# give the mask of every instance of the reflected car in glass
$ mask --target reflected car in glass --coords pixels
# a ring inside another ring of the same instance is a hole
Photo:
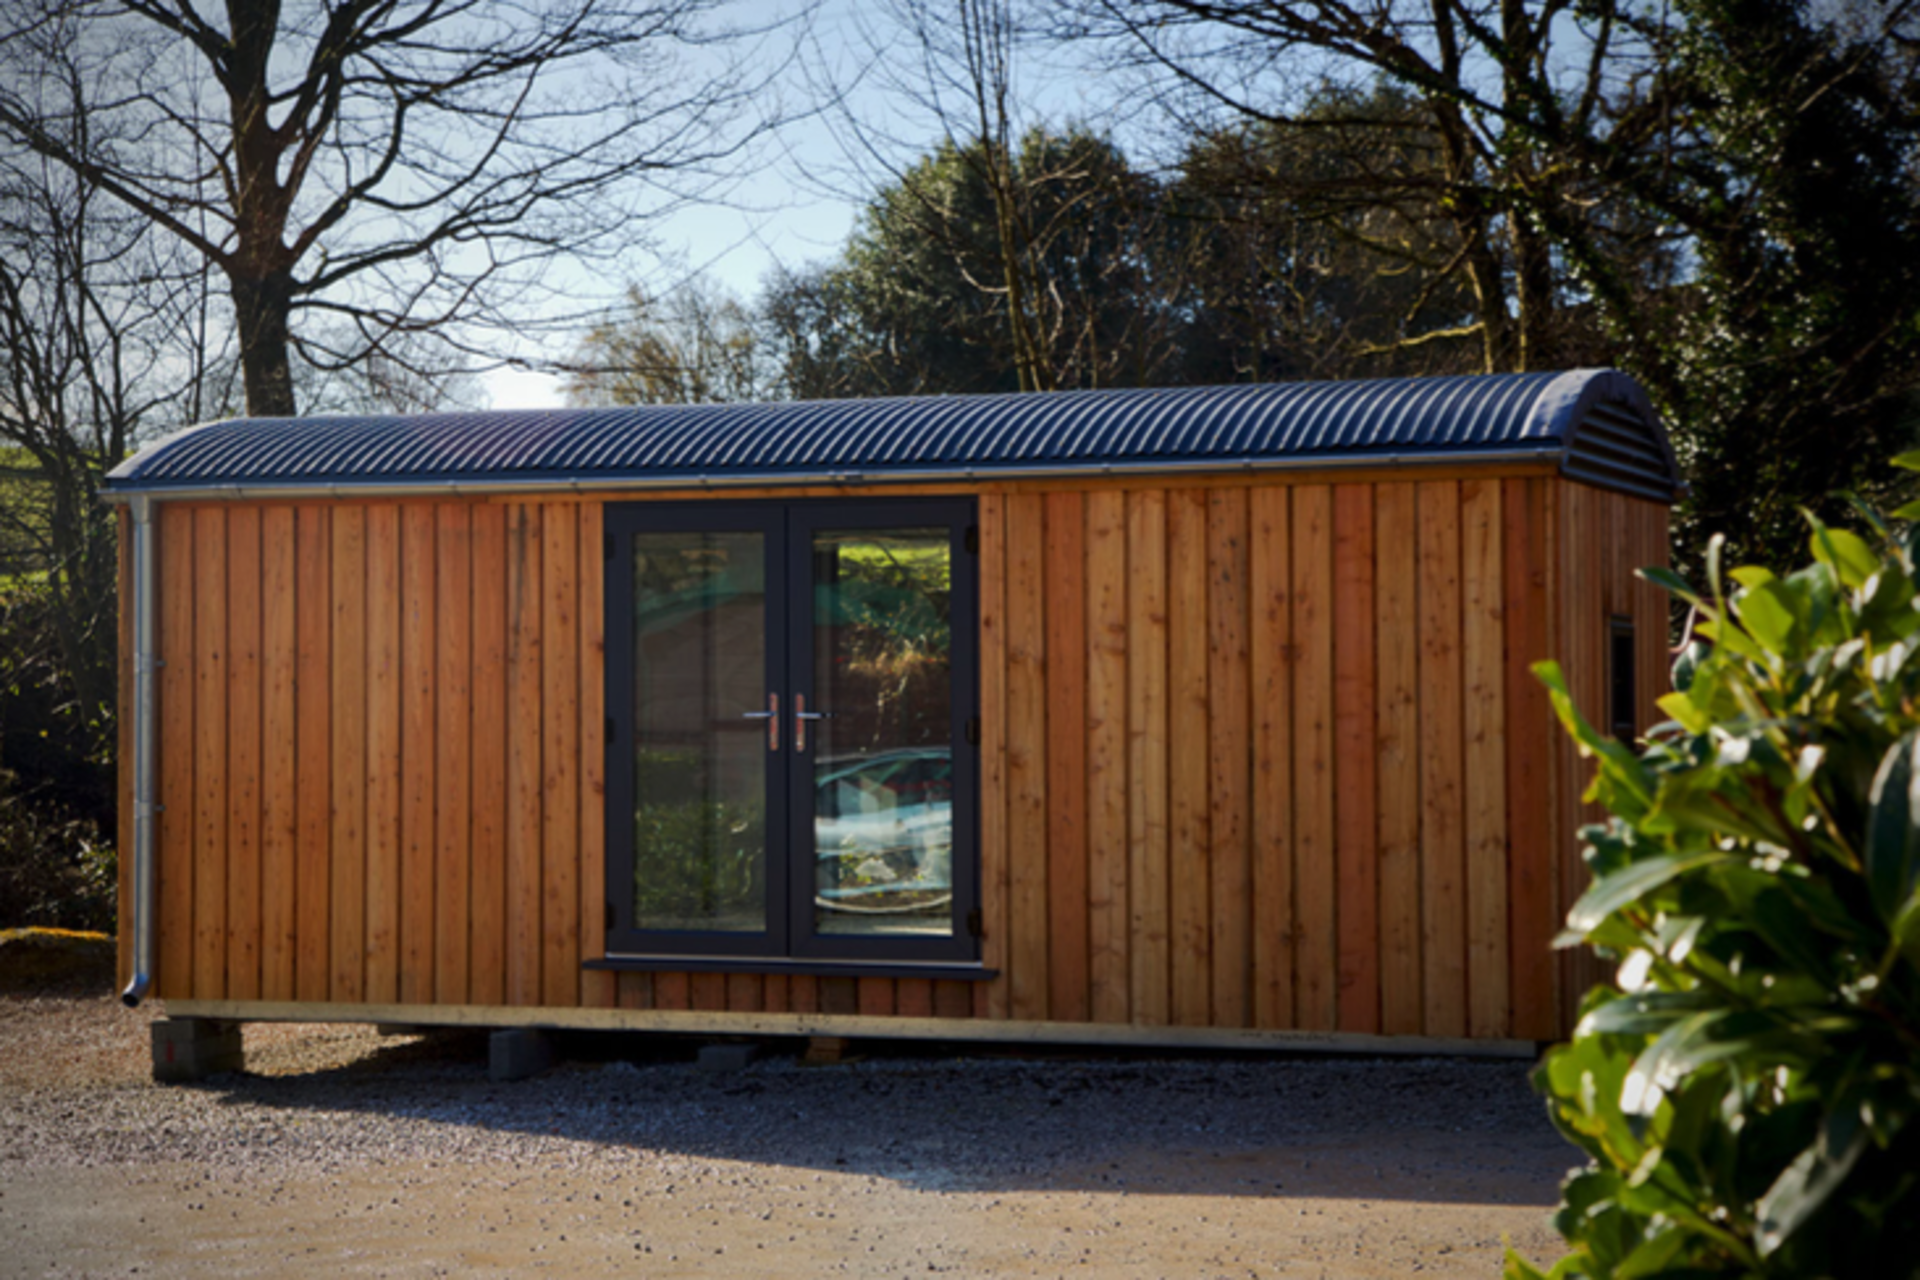
[[[920,913],[949,902],[952,896],[953,778],[951,753],[945,748],[907,748],[825,759],[816,762],[816,903],[826,910],[862,914]]]

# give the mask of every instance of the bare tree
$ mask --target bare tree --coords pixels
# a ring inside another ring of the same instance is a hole
[[[227,408],[234,362],[215,337],[204,265],[73,170],[15,141],[0,136],[0,434],[7,490],[0,504],[0,535],[12,554],[8,574],[25,574],[41,589],[51,637],[45,650],[27,656],[67,692],[76,720],[97,751],[110,741],[113,701],[115,548],[110,514],[94,500],[99,478],[128,452],[145,423],[186,419]],[[88,96],[96,89],[69,45],[49,40],[37,90],[61,150],[78,157],[106,156],[131,142],[91,113]]]
[[[1487,370],[1553,367],[1562,362],[1562,297],[1552,229],[1579,219],[1600,197],[1591,171],[1569,163],[1560,136],[1599,137],[1611,126],[1644,127],[1644,103],[1629,122],[1606,114],[1628,102],[1621,94],[1644,70],[1649,51],[1616,17],[1613,0],[1577,6],[1565,0],[1169,0],[1079,0],[1071,33],[1119,36],[1134,61],[1159,73],[1186,115],[1207,116],[1211,107],[1234,117],[1291,130],[1367,127],[1368,120],[1315,118],[1326,88],[1393,84],[1420,103],[1425,126],[1437,144],[1432,207],[1446,215],[1457,249],[1446,271],[1465,283],[1477,304],[1470,330],[1480,341]]]
[[[569,401],[581,406],[728,403],[767,398],[770,392],[761,345],[749,312],[739,300],[703,277],[693,276],[664,298],[651,297],[637,285],[629,288],[625,307],[593,328],[575,352],[567,371],[566,392]]]
[[[1654,6],[1619,0],[1072,0],[1080,33],[1106,34],[1169,89],[1170,101],[1271,124],[1303,125],[1293,90],[1303,82],[1389,83],[1419,99],[1447,150],[1438,208],[1455,223],[1489,369],[1541,368],[1565,364],[1575,316],[1604,329],[1616,360],[1641,379],[1672,422],[1693,489],[1677,520],[1682,562],[1698,554],[1709,531],[1727,532],[1740,554],[1787,561],[1802,554],[1802,507],[1843,519],[1842,490],[1890,494],[1884,459],[1910,445],[1920,389],[1920,197],[1919,3],[1914,0],[1749,0],[1673,0]]]
[[[472,345],[475,327],[521,320],[545,270],[559,257],[590,258],[629,248],[646,220],[715,180],[767,116],[752,114],[772,69],[763,59],[750,74],[712,17],[712,0],[229,0],[15,0],[0,28],[0,130],[165,231],[219,271],[230,295],[250,413],[281,416],[296,412],[294,354],[330,371],[382,352],[391,365],[422,373],[419,344],[396,343],[396,336],[429,334],[452,345]],[[74,147],[76,104],[48,90],[49,65],[65,50],[94,93],[85,110],[122,145],[88,152]]]

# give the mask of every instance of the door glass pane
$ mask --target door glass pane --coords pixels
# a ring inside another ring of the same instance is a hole
[[[767,710],[765,539],[760,533],[704,532],[646,532],[635,535],[635,916],[638,929],[764,932],[766,925],[766,818],[768,721],[743,716]]]
[[[815,815],[814,932],[835,935],[950,936],[953,930],[952,818],[951,577],[949,529],[939,528],[816,532],[812,543],[815,705],[806,709],[827,716],[809,723]]]

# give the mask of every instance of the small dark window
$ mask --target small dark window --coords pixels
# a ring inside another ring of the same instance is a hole
[[[1630,617],[1616,617],[1611,620],[1609,664],[1609,713],[1611,734],[1621,741],[1629,743],[1637,739],[1635,641],[1634,623]]]

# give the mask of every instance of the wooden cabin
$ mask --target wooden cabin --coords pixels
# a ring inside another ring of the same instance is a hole
[[[155,443],[111,474],[123,542],[123,967],[130,1001],[157,994],[171,1017],[1172,1045],[1523,1052],[1563,1031],[1592,968],[1549,943],[1585,878],[1576,840],[1586,777],[1528,664],[1559,659],[1588,717],[1626,736],[1650,724],[1667,676],[1667,601],[1633,572],[1666,561],[1676,460],[1644,393],[1623,374],[1578,373],[838,402],[218,422]]]

